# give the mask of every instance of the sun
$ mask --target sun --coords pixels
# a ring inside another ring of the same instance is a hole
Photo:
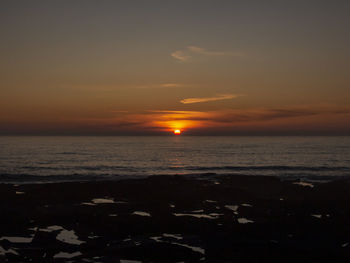
[[[181,134],[181,130],[179,129],[175,129],[174,132],[175,135],[180,135]]]

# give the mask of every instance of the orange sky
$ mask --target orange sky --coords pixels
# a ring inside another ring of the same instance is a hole
[[[19,4],[15,1],[4,1],[0,10],[1,57],[0,64],[0,134],[77,135],[149,135],[170,134],[173,129],[182,129],[184,134],[199,135],[315,135],[350,134],[350,76],[349,72],[350,50],[349,14],[350,4],[346,1],[322,3],[318,1],[268,4],[260,1],[224,1],[219,3],[212,1],[151,1],[144,3],[83,1],[54,1],[47,3],[40,1],[32,1]]]

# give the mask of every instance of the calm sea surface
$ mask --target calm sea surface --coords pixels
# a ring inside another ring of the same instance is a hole
[[[158,174],[173,174],[202,175],[212,176],[224,174],[257,175],[271,175],[285,177],[305,178],[318,180],[350,176],[350,137],[216,137],[172,136],[154,137],[147,137],[0,137],[0,182],[35,182],[118,179]]]

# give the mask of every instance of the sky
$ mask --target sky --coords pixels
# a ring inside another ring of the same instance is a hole
[[[350,1],[279,1],[189,0],[185,1],[149,0],[92,1],[88,0],[33,1],[2,0],[0,7],[0,135],[169,135],[175,129],[181,129],[187,135],[350,135]]]

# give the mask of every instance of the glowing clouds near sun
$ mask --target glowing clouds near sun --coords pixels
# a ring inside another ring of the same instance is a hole
[[[220,95],[212,97],[196,98],[189,98],[181,100],[180,102],[184,104],[188,104],[199,103],[215,101],[222,100],[233,99],[238,97],[240,95],[230,94],[222,94],[224,95]]]
[[[152,115],[153,120],[152,124],[160,129],[170,131],[175,133],[176,129],[180,131],[180,133],[188,129],[198,128],[198,127],[202,126],[201,120],[203,116],[203,112],[191,111],[154,111]]]
[[[104,134],[111,135],[120,134],[125,135],[152,134],[173,134],[175,130],[180,130],[182,134],[193,135],[224,134],[222,135],[235,134],[255,134],[265,132],[269,134],[274,133],[289,133],[297,130],[302,126],[304,130],[308,130],[312,132],[320,130],[320,127],[323,127],[324,119],[332,116],[335,122],[342,123],[343,127],[348,127],[348,117],[350,113],[350,108],[344,108],[341,109],[333,107],[285,107],[281,108],[257,108],[235,109],[227,109],[206,111],[176,110],[143,110],[138,111],[122,110],[114,110],[110,112],[109,116],[102,118],[98,116],[90,118],[79,118],[71,117],[52,124],[55,132],[65,129],[70,129],[76,134]]]

